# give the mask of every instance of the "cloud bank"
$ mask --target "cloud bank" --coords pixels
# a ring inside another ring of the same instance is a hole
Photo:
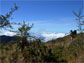
[[[35,36],[40,38],[41,39],[45,42],[49,41],[50,40],[62,37],[66,36],[65,35],[65,33],[49,33],[43,32],[41,33],[35,33]]]
[[[4,31],[0,33],[0,35],[12,36],[14,36],[16,33],[8,31]]]
[[[46,42],[47,41],[58,38],[63,37],[66,35],[63,33],[42,33],[41,36],[45,37],[44,41]]]
[[[40,33],[35,33],[31,34],[33,35],[40,38],[41,39],[45,42],[49,41],[50,40],[62,37],[66,36],[65,35],[64,33],[49,33],[44,32]],[[5,31],[1,33],[0,34],[1,35],[13,36],[17,34],[16,33],[8,31]]]

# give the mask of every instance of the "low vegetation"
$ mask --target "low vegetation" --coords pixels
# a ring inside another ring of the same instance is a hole
[[[4,62],[9,63],[27,63],[31,62],[29,63],[38,62],[42,63],[46,62],[50,62],[55,63],[53,62],[58,63],[84,63],[84,44],[81,39],[80,36],[80,34],[72,40],[70,39],[70,35],[66,36],[62,38],[59,38],[55,40],[52,40],[46,43],[42,42],[38,39],[37,40],[33,40],[32,42],[26,44],[24,48],[24,50],[22,50],[20,46],[20,42],[12,42],[4,43],[0,44],[0,59],[1,63],[6,63]]]

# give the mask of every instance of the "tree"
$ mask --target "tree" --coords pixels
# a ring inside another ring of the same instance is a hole
[[[76,19],[78,22],[78,30],[81,34],[84,30],[83,26],[84,24],[84,19],[83,21],[84,17],[83,12],[83,8],[79,8],[79,12],[77,13],[74,11],[73,10],[74,15],[78,18]]]
[[[21,45],[20,46],[22,51],[24,48],[26,44],[27,46],[27,39],[30,37],[33,37],[29,35],[31,34],[29,34],[29,30],[32,28],[33,24],[30,26],[25,23],[25,21],[22,22],[24,23],[17,23],[22,26],[18,28],[17,35],[20,36],[21,40]]]
[[[22,37],[29,37],[30,35],[29,34],[29,30],[32,28],[33,24],[30,26],[29,25],[25,23],[25,21],[22,22],[24,23],[18,23],[22,26],[19,28],[18,29],[18,35]]]
[[[19,8],[15,5],[17,4],[15,4],[14,8],[11,8],[11,11],[4,16],[5,15],[0,15],[0,28],[3,28],[8,27],[12,28],[11,24],[9,20],[14,11],[15,11]]]
[[[78,22],[78,30],[80,34],[82,44],[83,42],[84,44],[84,36],[83,31],[84,33],[84,27],[83,29],[84,25],[84,16],[83,11],[84,9],[83,8],[79,8],[79,12],[77,13],[73,11],[74,15],[78,18],[76,19]]]

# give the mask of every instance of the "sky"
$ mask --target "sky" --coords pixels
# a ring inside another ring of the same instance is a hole
[[[69,33],[70,30],[74,30],[77,29],[77,21],[75,20],[76,18],[73,13],[72,10],[76,11],[77,12],[79,11],[77,10],[83,6],[83,2],[84,2],[83,0],[51,0],[53,1],[49,0],[2,0],[4,1],[0,0],[0,14],[3,14],[4,15],[10,11],[10,8],[14,7],[15,2],[18,7],[19,7],[18,10],[14,12],[12,16],[13,18],[13,19],[9,21],[14,22],[12,21],[16,22],[20,22],[25,21],[30,24],[32,24],[33,22],[34,25],[32,29],[31,28],[31,32],[36,32],[34,33],[38,32],[53,33]],[[14,28],[17,28],[15,25]]]

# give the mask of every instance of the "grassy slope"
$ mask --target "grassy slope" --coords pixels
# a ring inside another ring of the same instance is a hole
[[[21,63],[32,62],[30,63],[35,62],[43,62],[41,63],[46,62],[50,62],[54,63],[52,62],[59,63],[63,62],[66,63],[84,63],[84,43],[82,42],[82,38],[84,38],[84,37],[82,37],[79,35],[75,36],[77,37],[72,40],[69,38],[71,38],[69,35],[62,38],[59,38],[55,40],[52,40],[46,43],[41,43],[37,41],[33,41],[35,42],[29,44],[29,45],[25,47],[24,51],[22,53],[21,49],[18,48],[17,43],[8,43],[3,45],[2,43],[0,46],[0,62],[5,63],[5,62],[8,63],[15,63],[13,62],[17,61],[17,63]]]
[[[51,40],[51,41],[49,41],[48,43],[45,44],[50,47],[54,50],[59,52],[59,50],[61,50],[60,52],[61,52],[62,55],[60,56],[62,57],[68,61],[68,63],[84,63],[84,42],[83,42],[84,41],[84,37],[81,37],[80,34],[77,35],[76,38],[74,38],[73,40],[70,39],[71,37],[69,35],[62,38],[59,38],[55,40]],[[83,40],[83,41],[82,40]]]

